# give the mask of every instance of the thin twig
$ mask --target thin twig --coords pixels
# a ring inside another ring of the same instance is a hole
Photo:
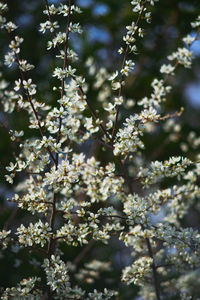
[[[117,129],[117,125],[119,114],[120,105],[117,105],[116,108],[116,114],[115,118],[114,125],[112,133],[112,139],[111,139],[113,142],[116,134]],[[138,31],[139,27],[138,25],[142,17],[143,11],[144,13],[145,6],[147,1],[145,0],[143,3],[141,11],[135,24],[135,30],[131,36],[133,37]],[[122,64],[122,68],[120,69],[123,69],[125,65],[126,60],[129,53],[129,49],[130,49],[129,45],[127,45],[124,56]],[[120,87],[118,95],[118,97],[120,97],[122,92],[122,88],[123,74],[121,77],[120,83]]]
[[[91,105],[84,92],[82,87],[79,84],[78,87],[80,93],[84,98],[87,104],[89,110],[94,120],[97,120],[98,118],[98,117],[95,111]],[[105,127],[101,124],[99,124],[99,126],[102,131],[106,136],[110,141],[111,139],[111,138]],[[49,7],[48,0],[45,0],[46,5],[49,17],[49,21],[52,22]],[[61,96],[61,98],[63,98],[64,92],[64,78],[62,81]],[[68,39],[69,31],[69,26],[67,26],[66,33],[67,41]],[[64,64],[66,68],[67,65],[67,61],[68,63],[67,57],[65,54],[65,59]],[[66,53],[68,48],[68,40],[67,42],[65,45],[65,49]],[[75,82],[76,81],[76,77],[74,76],[72,76],[72,78]],[[61,129],[61,121],[59,124],[59,132]],[[60,53],[60,48],[58,44],[56,45]],[[70,18],[68,18],[68,23],[70,22]]]
[[[151,257],[153,262],[152,263],[153,282],[156,296],[156,299],[158,300],[162,299],[160,297],[160,291],[157,272],[156,266],[154,260],[153,251],[151,245],[150,240],[149,238],[145,238],[146,243],[148,250],[149,256]],[[144,226],[142,225],[141,225],[143,230],[144,230]]]
[[[22,84],[28,98],[28,100],[30,104],[34,114],[37,121],[40,133],[43,138],[44,136],[44,135],[40,120],[38,114],[38,113],[35,108],[33,103],[32,98],[28,90],[24,86],[23,81],[26,81],[26,78],[24,73],[21,69],[20,67],[20,63],[17,53],[15,53],[15,59],[19,67],[20,74],[22,79]],[[48,153],[49,151],[50,156],[54,162],[55,164],[56,162],[56,161],[54,157],[50,148],[48,146],[47,149]]]
[[[64,71],[67,67],[68,69],[68,53],[69,37],[70,28],[71,12],[71,0],[68,0],[69,13],[68,13],[66,29],[65,43],[64,50],[65,54],[64,58],[63,69]],[[62,118],[60,115],[59,117],[59,128],[57,136],[57,144],[58,144],[61,137]],[[61,99],[63,99],[64,93],[64,86],[65,80],[66,79],[62,78],[61,87]],[[56,169],[58,165],[58,152],[56,155]],[[47,2],[48,4],[48,1]]]

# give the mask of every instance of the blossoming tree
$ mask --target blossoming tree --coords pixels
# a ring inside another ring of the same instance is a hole
[[[109,261],[101,261],[101,255],[91,259],[88,254],[104,243],[107,250],[112,246],[114,239],[130,250],[132,259],[120,272],[117,285],[126,285],[132,300],[139,296],[143,299],[198,299],[199,289],[200,235],[197,230],[184,226],[182,220],[200,196],[199,180],[200,170],[199,159],[172,155],[164,161],[153,160],[146,152],[146,137],[156,133],[159,126],[171,136],[181,129],[174,124],[181,116],[183,109],[174,112],[163,113],[163,108],[169,94],[173,92],[173,87],[170,83],[175,76],[178,68],[191,68],[194,56],[190,48],[198,39],[200,27],[200,15],[191,24],[191,30],[196,33],[181,38],[183,45],[168,56],[160,67],[158,78],[154,78],[151,84],[152,92],[135,101],[125,95],[127,82],[137,68],[138,52],[137,48],[145,33],[144,26],[151,26],[151,11],[154,6],[159,7],[159,0],[133,0],[129,5],[132,11],[133,21],[127,25],[118,53],[118,59],[121,63],[121,69],[99,68],[91,56],[85,62],[85,71],[79,69],[79,56],[73,48],[72,36],[83,33],[80,23],[76,22],[82,12],[75,2],[61,3],[51,4],[46,0],[44,4],[44,20],[40,25],[39,31],[48,36],[47,50],[56,54],[53,60],[54,70],[48,81],[54,76],[54,84],[49,86],[49,94],[55,94],[58,100],[53,105],[49,99],[41,99],[42,92],[30,75],[35,66],[21,55],[23,46],[23,38],[17,35],[17,26],[6,17],[8,7],[6,2],[0,2],[0,26],[7,35],[9,49],[5,55],[4,64],[12,69],[17,66],[18,76],[14,82],[6,82],[2,74],[0,95],[5,112],[12,114],[14,110],[25,111],[29,119],[30,136],[25,137],[24,132],[13,129],[9,132],[17,153],[6,168],[8,172],[6,179],[15,189],[15,193],[9,200],[19,209],[27,211],[22,223],[12,227],[11,222],[6,222],[0,233],[2,255],[9,252],[18,258],[15,264],[23,262],[23,255],[28,252],[34,257],[28,262],[30,270],[29,275],[16,282],[14,287],[7,287],[1,290],[1,299],[126,299],[116,284],[116,280],[112,283],[112,274],[116,267]],[[94,140],[108,160],[98,159],[94,151],[91,155],[86,152],[86,144]],[[110,272],[101,290],[95,289],[95,280],[103,278],[102,272]],[[97,91],[95,101],[87,96],[89,90]],[[78,249],[77,257],[72,261],[68,254]],[[91,86],[86,80],[92,76],[95,80]],[[80,267],[79,263],[83,258],[85,263]],[[62,29],[63,19],[65,23],[64,32]],[[20,184],[14,184],[17,177]],[[190,142],[195,143],[194,135]]]

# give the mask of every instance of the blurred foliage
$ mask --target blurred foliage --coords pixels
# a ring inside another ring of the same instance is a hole
[[[135,73],[128,79],[126,87],[123,92],[129,97],[138,100],[151,93],[151,83],[154,78],[159,76],[160,65],[167,62],[167,56],[178,47],[182,45],[181,38],[191,32],[190,22],[196,18],[200,10],[200,0],[162,0],[154,6],[152,13],[152,23],[145,25],[145,37],[138,44],[138,54],[135,58],[137,65]],[[122,37],[125,32],[125,26],[129,25],[135,18],[130,6],[130,0],[117,1],[113,0],[106,0],[92,1],[80,0],[76,2],[81,6],[84,13],[78,16],[78,21],[83,26],[84,32],[82,38],[75,36],[70,42],[79,54],[80,58],[78,65],[81,74],[85,72],[85,67],[84,63],[88,57],[94,57],[98,67],[106,66],[110,72],[120,68],[122,62],[121,57],[117,52],[118,48],[122,45]],[[38,97],[54,105],[60,94],[56,93],[52,94],[49,87],[55,84],[55,79],[49,76],[56,64],[55,60],[56,50],[47,52],[45,46],[49,36],[38,33],[39,23],[45,21],[45,17],[41,12],[45,7],[45,1],[33,0],[6,0],[9,10],[7,14],[7,18],[16,22],[18,26],[18,35],[24,37],[23,50],[22,56],[37,67],[29,74],[38,85],[39,91]],[[166,102],[165,113],[174,112],[184,106],[185,110],[179,121],[183,125],[179,142],[170,142],[166,140],[166,133],[158,129],[154,136],[146,137],[146,154],[155,159],[164,159],[172,155],[181,155],[180,142],[185,140],[192,129],[198,135],[200,124],[200,101],[194,105],[191,101],[192,95],[185,92],[191,84],[200,82],[200,40],[195,48],[196,56],[192,69],[186,70],[180,67],[175,77],[169,79],[174,89]],[[0,189],[1,193],[0,197],[1,213],[0,222],[1,228],[8,217],[12,218],[14,207],[5,199],[13,193],[10,186],[4,181],[5,167],[12,160],[13,154],[17,152],[18,144],[13,145],[9,139],[8,131],[12,129],[25,131],[25,137],[30,136],[31,132],[27,125],[27,113],[15,111],[11,116],[1,111],[0,116],[1,125],[0,130],[0,155],[1,159],[0,172],[1,180]],[[121,268],[127,264],[127,260],[130,254],[128,249],[124,249],[120,243],[113,241],[112,246],[106,249],[101,245],[93,251],[91,245],[90,254],[93,259],[97,256],[105,260],[111,260],[115,266],[115,273],[105,275],[95,284],[95,288],[101,288],[105,286],[111,288],[117,285]],[[30,257],[22,251],[16,256],[24,260],[17,272],[12,267],[14,259],[8,252],[1,259],[0,281],[2,286],[9,286],[14,284],[30,272],[26,265],[26,261],[34,258],[38,253],[30,253]],[[88,153],[98,156],[102,163],[109,158],[101,152],[96,144],[92,143],[84,146]],[[7,50],[8,37],[0,32],[0,63],[4,60],[3,56]],[[13,69],[8,70],[2,66],[6,80],[11,81],[18,78],[18,71]],[[119,291],[121,291],[122,299],[129,299],[134,293],[134,287],[127,288],[119,285]],[[63,246],[68,259],[73,261],[79,253],[79,248],[73,249]],[[26,213],[18,212],[12,222],[11,228],[26,220]],[[95,98],[95,93],[89,89],[88,98],[92,100],[93,106],[100,107]],[[192,226],[199,224],[199,216],[195,216]],[[90,85],[95,80],[88,76],[87,80]],[[121,122],[127,116],[121,111]],[[134,114],[134,108],[128,112]],[[191,220],[184,220],[190,224]],[[83,258],[81,265],[85,262]],[[56,1],[49,1],[55,4]]]

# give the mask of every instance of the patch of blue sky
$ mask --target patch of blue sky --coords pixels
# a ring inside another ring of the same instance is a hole
[[[186,97],[189,101],[191,105],[195,108],[200,109],[200,81],[196,81],[198,82],[190,83],[186,88],[185,93]],[[200,56],[200,38],[194,42],[191,46],[190,50],[192,50],[194,54],[194,56]],[[194,32],[190,34],[193,36],[196,36],[196,33]]]
[[[106,5],[102,3],[98,3],[94,6],[93,11],[93,15],[98,16],[106,15],[109,11],[109,7]]]
[[[17,24],[21,26],[26,26],[30,25],[33,21],[33,16],[30,14],[24,14],[20,16],[17,20]]]
[[[190,47],[189,51],[190,50],[193,51],[193,52],[195,56],[199,56],[200,54],[200,38],[198,38],[198,39],[194,41]],[[190,36],[195,37],[196,37],[196,32],[192,32],[191,31]]]
[[[105,48],[101,48],[103,49],[99,49],[97,52],[97,56],[98,54],[99,59],[103,60],[102,61],[107,59],[108,57],[108,53],[106,49]]]
[[[166,211],[165,207],[163,207],[158,213],[157,215],[156,215],[152,213],[150,215],[150,219],[152,223],[153,224],[155,225],[161,222],[165,216],[166,214],[165,210]]]
[[[106,29],[102,27],[90,26],[87,31],[88,35],[88,41],[91,42],[96,42],[94,41],[105,43],[109,43],[111,37],[110,36],[110,35]]]
[[[93,0],[78,0],[77,3],[78,6],[87,8],[88,7],[89,7],[93,4]]]
[[[191,46],[191,50],[194,52],[195,56],[199,56],[200,54],[200,38],[194,42]]]
[[[200,82],[194,82],[196,83],[192,83],[188,85],[185,91],[186,98],[188,99],[190,103],[194,108],[198,108],[199,110],[200,106]]]
[[[54,4],[59,3],[59,0],[49,0],[50,5],[51,4]]]
[[[79,54],[81,53],[82,47],[82,41],[81,37],[77,34],[72,34],[74,35],[71,35],[70,39],[73,45],[74,50]]]

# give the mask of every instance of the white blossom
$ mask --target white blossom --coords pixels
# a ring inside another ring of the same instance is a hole
[[[22,55],[21,45],[23,41],[22,37],[12,35],[5,58],[5,65],[9,67],[15,66],[20,73],[11,83],[6,81],[0,71],[0,91],[4,112],[25,111],[28,124],[27,130],[21,130],[21,122],[17,128],[8,128],[9,135],[16,151],[14,156],[5,168],[7,172],[5,178],[12,186],[12,194],[9,199],[17,208],[27,211],[23,216],[23,224],[8,223],[14,218],[12,214],[0,232],[3,258],[5,248],[14,254],[14,267],[17,269],[23,261],[21,255],[31,252],[32,259],[25,255],[24,262],[42,276],[22,279],[15,287],[6,288],[1,294],[1,299],[41,299],[45,297],[55,299],[117,299],[118,292],[103,287],[102,290],[95,289],[96,280],[103,280],[102,284],[113,284],[109,274],[115,271],[118,254],[127,247],[132,261],[129,265],[126,252],[126,264],[122,261],[121,279],[126,285],[133,284],[140,286],[136,296],[145,299],[180,297],[184,299],[198,297],[199,272],[200,234],[198,228],[189,228],[185,226],[189,211],[195,206],[198,212],[200,166],[198,150],[200,145],[200,139],[196,131],[188,131],[184,139],[181,123],[176,122],[181,113],[165,113],[164,105],[173,86],[172,74],[176,80],[176,67],[190,68],[194,57],[191,46],[197,40],[200,23],[200,17],[190,24],[197,32],[186,36],[182,40],[186,45],[175,50],[168,58],[171,63],[164,62],[158,70],[159,77],[153,79],[150,87],[152,91],[147,96],[145,83],[139,101],[134,90],[127,91],[126,87],[131,86],[133,77],[140,75],[139,63],[136,56],[146,42],[137,44],[150,31],[145,29],[152,20],[151,9],[159,0],[132,0],[130,7],[134,14],[133,19],[126,27],[118,53],[122,55],[119,61],[116,55],[117,71],[111,63],[109,67],[100,64],[92,57],[87,58],[83,68],[79,68],[79,52],[84,57],[76,43],[77,34],[83,33],[77,14],[81,13],[81,9],[72,3],[59,3],[51,4],[47,2],[43,12],[46,19],[40,24],[39,31],[43,34],[50,32],[46,50],[53,49],[51,65],[54,69],[49,75],[56,78],[54,86],[44,87],[39,82],[36,87],[37,75],[34,80],[25,73],[35,68]],[[159,149],[175,140],[188,157],[170,155],[168,159],[158,160]],[[0,26],[7,34],[17,30],[17,25],[4,17],[8,5],[0,2]],[[159,135],[161,131],[167,136],[162,145],[155,145],[156,155],[148,147],[148,140],[152,138],[151,134]],[[110,243],[119,250],[109,262],[100,260],[94,255],[103,255]],[[194,156],[190,153],[191,149],[196,151]],[[6,123],[2,112],[2,123]]]

